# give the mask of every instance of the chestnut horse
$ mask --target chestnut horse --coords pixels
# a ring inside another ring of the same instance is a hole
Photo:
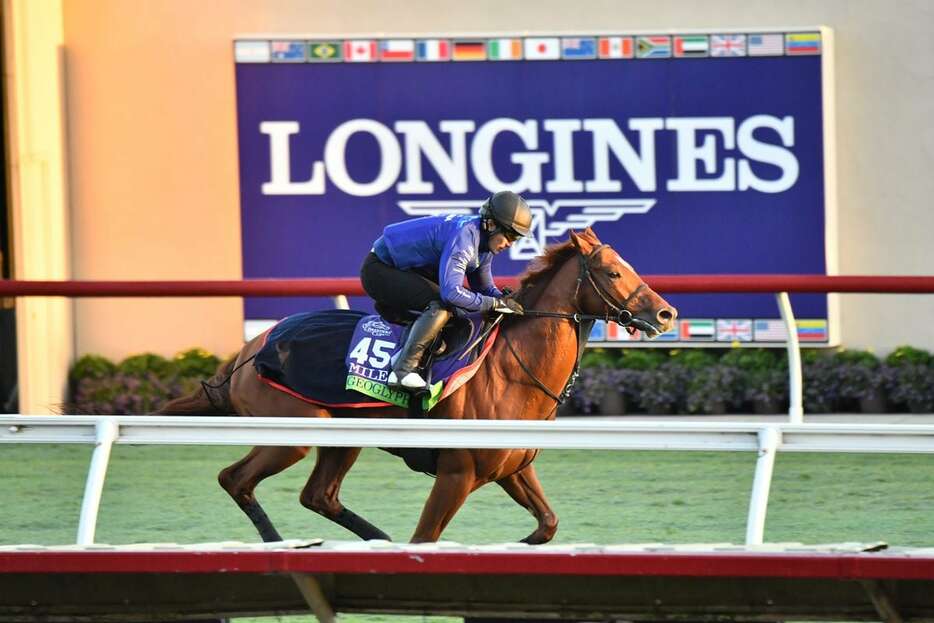
[[[557,400],[578,362],[578,332],[572,315],[581,313],[623,319],[630,331],[641,330],[652,338],[672,328],[678,312],[645,284],[631,266],[589,229],[578,235],[572,231],[568,242],[550,247],[523,276],[517,297],[524,307],[556,313],[551,317],[508,317],[502,322],[499,337],[471,380],[429,412],[432,418],[550,420],[555,417]],[[531,449],[443,449],[438,451],[436,477],[411,542],[435,542],[471,492],[493,481],[537,519],[537,528],[522,541],[532,544],[548,543],[556,533],[558,520],[547,501],[532,463],[539,450]],[[203,390],[168,403],[159,414],[202,415],[234,412],[243,416],[346,417],[407,417],[407,410],[394,407],[350,409],[326,408],[303,401],[265,384],[246,362],[262,347],[262,335],[247,343],[237,356],[223,367],[209,382],[222,386],[219,396],[208,397]],[[339,500],[341,482],[360,454],[361,448],[318,447],[316,464],[300,495],[300,504],[350,530],[362,539],[389,539],[386,534],[345,507]],[[253,522],[264,542],[282,540],[253,493],[263,479],[281,472],[307,455],[310,447],[255,447],[242,459],[219,472],[219,483]]]

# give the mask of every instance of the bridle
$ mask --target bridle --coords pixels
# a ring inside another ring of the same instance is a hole
[[[502,333],[506,344],[520,366],[538,388],[556,402],[555,408],[566,401],[572,387],[578,376],[580,363],[593,323],[597,320],[616,323],[627,328],[632,324],[634,317],[627,307],[648,286],[643,282],[618,303],[595,279],[591,267],[591,263],[603,249],[610,248],[608,244],[601,244],[595,248],[586,256],[578,254],[580,268],[575,287],[573,301],[576,312],[570,313],[528,309],[524,310],[524,316],[561,318],[574,321],[578,343],[578,350],[573,371],[560,394],[555,394],[537,378],[533,372],[522,360],[514,348],[507,335]],[[581,310],[579,299],[585,277],[606,308],[605,315],[584,314]],[[503,318],[501,315],[497,322]]]

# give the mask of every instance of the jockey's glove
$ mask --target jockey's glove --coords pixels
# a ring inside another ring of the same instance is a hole
[[[524,314],[524,309],[519,302],[512,298],[497,298],[495,301],[492,311],[496,313],[505,314],[511,314],[520,315]]]

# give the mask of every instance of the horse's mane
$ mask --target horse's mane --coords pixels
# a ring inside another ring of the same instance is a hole
[[[533,305],[541,294],[540,286],[546,284],[569,258],[578,252],[577,247],[569,240],[562,243],[554,244],[547,247],[544,254],[535,258],[526,270],[520,277],[520,294],[523,304]]]

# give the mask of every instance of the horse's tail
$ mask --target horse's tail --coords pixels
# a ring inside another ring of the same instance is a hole
[[[219,367],[214,376],[201,383],[201,387],[192,393],[172,400],[166,403],[159,409],[149,415],[234,415],[230,400],[230,379],[236,368],[237,355],[235,355]]]

